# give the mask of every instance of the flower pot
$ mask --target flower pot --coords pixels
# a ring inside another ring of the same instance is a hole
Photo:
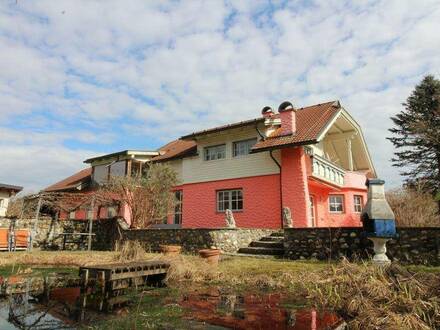
[[[160,245],[160,248],[161,252],[168,256],[176,256],[180,254],[181,250],[181,246],[177,245]]]
[[[218,263],[221,252],[219,249],[201,249],[203,250],[199,250],[199,255],[209,263],[209,264],[214,265],[218,265]]]

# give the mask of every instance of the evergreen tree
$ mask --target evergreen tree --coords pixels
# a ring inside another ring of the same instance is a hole
[[[438,202],[440,212],[440,80],[435,79],[432,75],[428,75],[417,85],[412,93],[407,99],[406,103],[403,103],[404,109],[396,115],[391,118],[395,125],[395,127],[388,130],[393,133],[393,137],[388,138],[396,148],[395,157],[392,158],[393,166],[402,168],[401,174],[406,177],[406,183],[410,185],[423,183],[424,187],[433,194]]]

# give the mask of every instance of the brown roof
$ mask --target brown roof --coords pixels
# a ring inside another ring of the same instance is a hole
[[[171,142],[165,145],[159,149],[160,155],[152,158],[153,161],[162,161],[174,159],[181,158],[197,154],[197,146],[195,141],[187,141],[179,139]]]
[[[340,110],[340,105],[338,101],[333,101],[325,103],[297,109],[296,118],[296,133],[289,135],[281,135],[281,129],[277,129],[266,139],[258,142],[252,149],[253,152],[256,152],[296,145],[301,145],[318,142],[316,141],[322,131],[326,128],[328,124]]]
[[[256,123],[263,122],[265,118],[262,117],[239,122],[220,126],[200,131],[187,135],[181,137],[181,139],[189,139],[194,138],[198,136],[204,135],[221,131],[228,129],[238,128],[241,127]]]
[[[77,187],[82,183],[86,182],[91,179],[92,169],[91,167],[82,170],[69,177],[58,182],[44,189],[45,192],[50,192],[68,190],[73,189]]]

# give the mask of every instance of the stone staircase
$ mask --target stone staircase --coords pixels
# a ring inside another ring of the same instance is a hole
[[[260,240],[251,242],[248,247],[241,248],[237,251],[239,255],[260,256],[269,256],[282,257],[284,254],[284,248],[283,244],[284,234],[283,232],[275,232],[268,236],[262,237]]]

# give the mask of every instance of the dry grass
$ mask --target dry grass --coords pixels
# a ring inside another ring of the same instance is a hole
[[[94,263],[107,263],[125,260],[168,260],[171,265],[167,279],[169,286],[187,288],[193,284],[206,285],[216,285],[254,291],[265,289],[277,290],[299,300],[304,299],[321,309],[336,310],[349,322],[350,329],[421,329],[440,328],[440,268],[421,269],[413,267],[408,269],[394,264],[385,270],[366,264],[357,264],[344,261],[337,263],[328,263],[304,261],[290,261],[267,259],[225,257],[218,267],[213,267],[197,256],[183,255],[175,257],[168,257],[158,254],[146,253],[139,243],[130,243],[121,247],[115,252],[63,252],[3,253],[0,262],[0,266],[15,264],[63,266],[78,266]]]
[[[405,189],[401,188],[387,192],[386,196],[388,201],[396,216],[396,225],[403,227],[440,226],[440,216],[438,213],[438,207],[431,194],[422,192],[421,189]]]
[[[351,329],[436,329],[440,327],[440,274],[414,273],[398,265],[393,265],[385,269],[365,264],[360,265],[343,261],[343,262],[323,272],[321,280],[304,283],[310,299],[317,302],[318,306],[326,308],[332,307],[350,320],[349,325]]]

